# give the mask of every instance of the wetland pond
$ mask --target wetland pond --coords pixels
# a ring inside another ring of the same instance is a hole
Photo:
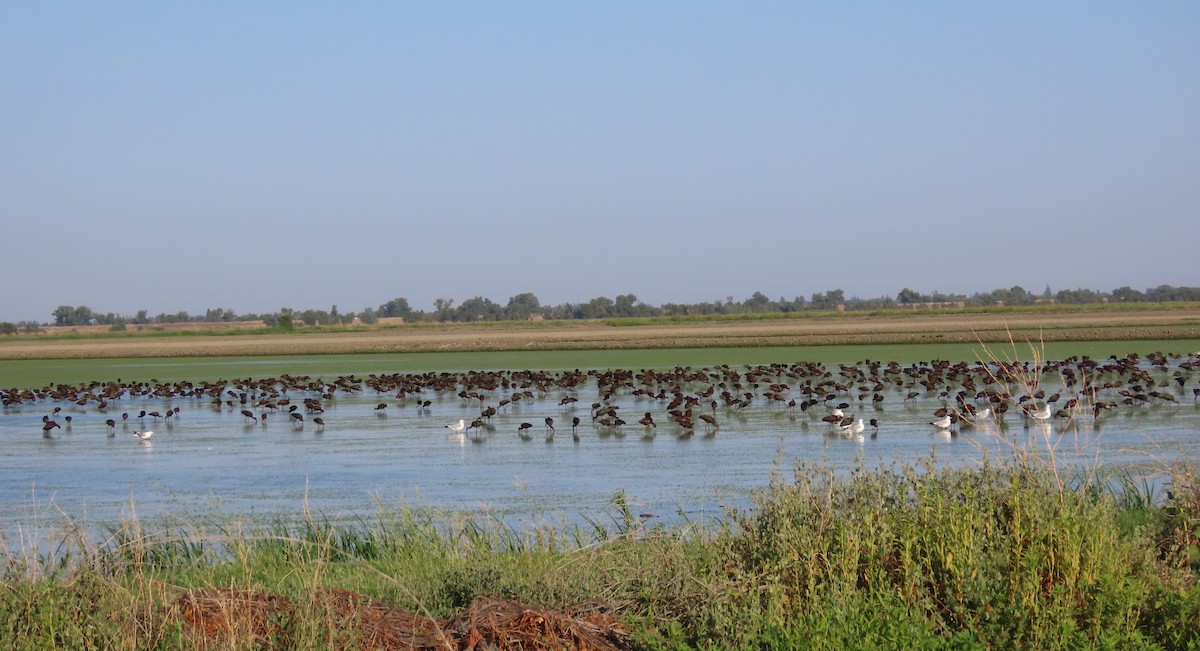
[[[660,372],[653,377],[632,370],[615,379],[603,372],[516,374],[403,376],[350,376],[335,387],[332,377],[238,380],[202,391],[190,385],[138,386],[109,397],[105,411],[98,408],[102,387],[80,387],[58,398],[42,395],[7,405],[0,415],[0,535],[10,551],[76,524],[100,532],[130,520],[169,529],[197,521],[294,519],[306,511],[332,522],[372,522],[376,514],[409,506],[462,511],[521,527],[588,523],[612,518],[614,496],[622,493],[632,513],[651,522],[702,521],[748,505],[750,492],[768,484],[773,473],[789,479],[798,461],[826,465],[835,470],[913,464],[936,453],[937,463],[960,466],[1010,458],[1015,448],[1049,456],[1067,470],[1119,469],[1154,486],[1167,464],[1200,458],[1200,407],[1194,399],[1191,356],[1153,363],[1131,359],[1067,371],[1047,369],[1040,378],[1042,394],[1017,403],[1027,385],[985,381],[994,371],[910,365],[718,367]],[[1012,405],[1004,418],[957,423],[948,430],[933,426],[936,409],[998,406],[987,394],[1009,391]],[[845,414],[879,422],[855,437],[822,420],[839,403]],[[1019,404],[1045,405],[1050,395],[1055,412],[1074,398],[1073,418],[1058,416],[1043,424],[1022,414]],[[479,427],[457,434],[445,425],[476,420],[489,406],[496,412]],[[687,430],[667,412],[691,405],[695,427]],[[62,425],[43,438],[44,416]],[[617,412],[593,419],[596,402]],[[700,413],[714,416],[717,428],[697,419]],[[304,398],[319,401],[321,412],[305,407]],[[1095,419],[1092,404],[1112,405]],[[638,424],[648,411],[657,427]],[[171,413],[170,417],[137,416],[141,412]],[[147,442],[134,434],[154,430]],[[624,425],[602,424],[618,416]]]

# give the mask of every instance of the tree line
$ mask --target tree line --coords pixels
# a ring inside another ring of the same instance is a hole
[[[286,308],[267,314],[238,314],[227,308],[209,308],[203,315],[184,312],[151,316],[145,309],[132,316],[97,312],[86,306],[60,306],[54,310],[48,323],[0,323],[0,335],[34,331],[42,325],[69,326],[108,325],[117,330],[130,326],[182,323],[261,321],[269,326],[287,328],[303,325],[343,325],[356,323],[373,324],[384,318],[401,318],[406,322],[469,322],[541,319],[562,320],[640,317],[665,317],[685,315],[760,314],[840,310],[847,311],[927,307],[1023,306],[1044,303],[1071,304],[1200,301],[1200,288],[1161,285],[1141,291],[1125,286],[1106,292],[1083,289],[1052,291],[1048,286],[1042,293],[1032,293],[1019,286],[968,295],[934,292],[927,295],[905,287],[894,297],[867,298],[846,297],[842,289],[814,292],[811,296],[773,299],[758,291],[740,302],[731,297],[698,303],[668,303],[658,306],[647,304],[631,293],[612,298],[600,296],[586,302],[544,306],[533,293],[524,293],[511,297],[503,305],[485,297],[473,297],[456,304],[455,299],[437,298],[432,311],[414,309],[405,297],[394,298],[376,307],[368,307],[358,312],[340,312],[335,304],[328,310],[317,309],[297,310]]]

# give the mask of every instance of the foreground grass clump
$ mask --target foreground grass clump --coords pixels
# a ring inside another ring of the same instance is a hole
[[[916,465],[838,474],[821,467],[801,466],[792,481],[777,477],[745,512],[730,512],[718,523],[660,528],[644,527],[618,494],[608,523],[518,530],[499,521],[409,509],[346,525],[306,517],[301,523],[223,523],[207,529],[148,534],[132,523],[103,544],[84,544],[53,559],[9,555],[0,597],[0,639],[15,649],[69,648],[92,649],[259,648],[327,649],[366,646],[354,621],[334,619],[322,600],[329,589],[350,591],[441,623],[486,593],[510,597],[544,608],[578,612],[581,605],[619,617],[631,633],[628,643],[639,648],[982,649],[1183,649],[1200,647],[1200,494],[1191,471],[1179,470],[1163,503],[1130,482],[1079,482],[1066,488],[1055,474],[1022,462],[969,469],[942,469],[932,458]],[[199,637],[177,616],[180,594],[194,589],[218,589],[256,596],[263,617],[253,626],[224,630],[220,638]]]
[[[833,648],[1188,648],[1200,642],[1200,594],[1188,555],[1194,553],[1194,538],[1180,539],[1180,525],[1195,527],[1193,504],[1172,506],[1176,515],[1155,525],[1121,528],[1122,508],[1139,508],[1122,494],[1089,486],[1061,491],[1053,475],[1024,466],[967,470],[939,470],[931,460],[922,467],[857,473],[845,479],[817,469],[802,469],[794,483],[776,483],[751,514],[739,520],[744,532],[727,540],[729,577],[747,589],[731,592],[729,614],[713,613],[707,618],[732,624],[721,636],[748,645],[767,639],[784,647]]]

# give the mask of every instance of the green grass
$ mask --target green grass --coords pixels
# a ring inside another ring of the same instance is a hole
[[[301,607],[321,588],[340,588],[371,595],[403,610],[450,617],[487,592],[554,609],[601,600],[625,619],[640,649],[1188,649],[1200,644],[1200,554],[1197,550],[1200,498],[1191,470],[1177,470],[1173,499],[1159,502],[1133,485],[1112,491],[1108,481],[1061,489],[1056,477],[1017,457],[971,469],[943,469],[934,461],[840,474],[820,466],[800,465],[791,477],[779,476],[754,499],[754,508],[704,526],[646,527],[615,496],[603,525],[522,530],[449,512],[407,509],[340,526],[310,514],[293,522],[201,522],[181,530],[155,531],[127,521],[102,543],[81,543],[52,559],[30,555],[8,557],[0,590],[0,637],[12,648],[189,649],[189,639],[162,607],[190,588],[233,588],[281,595]],[[289,649],[347,648],[344,632],[302,607],[280,625]],[[248,635],[221,648],[260,648],[265,642]],[[1123,521],[1131,510],[1154,512],[1132,525]]]

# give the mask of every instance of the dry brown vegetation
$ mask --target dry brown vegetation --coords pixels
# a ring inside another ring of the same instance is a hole
[[[1013,336],[1048,341],[1068,341],[1200,338],[1200,309],[1138,311],[888,315],[882,316],[848,314],[810,318],[724,321],[701,321],[659,325],[616,325],[591,321],[580,322],[424,325],[342,332],[305,332],[219,335],[151,336],[63,339],[27,336],[0,342],[0,359],[103,358],[130,357],[298,355],[329,353],[403,353],[407,352],[596,349],[834,345],[851,344],[1003,342]]]
[[[439,619],[397,609],[368,595],[337,589],[325,589],[314,595],[309,620],[326,622],[333,647],[375,649],[382,651],[485,649],[541,650],[576,649],[594,651],[630,649],[627,633],[616,618],[598,611],[594,603],[562,613],[491,595],[481,595],[453,619]],[[178,598],[165,614],[167,619],[183,621],[188,642],[196,649],[253,648],[287,648],[289,623],[298,617],[297,606],[280,595],[232,589],[190,590]]]

